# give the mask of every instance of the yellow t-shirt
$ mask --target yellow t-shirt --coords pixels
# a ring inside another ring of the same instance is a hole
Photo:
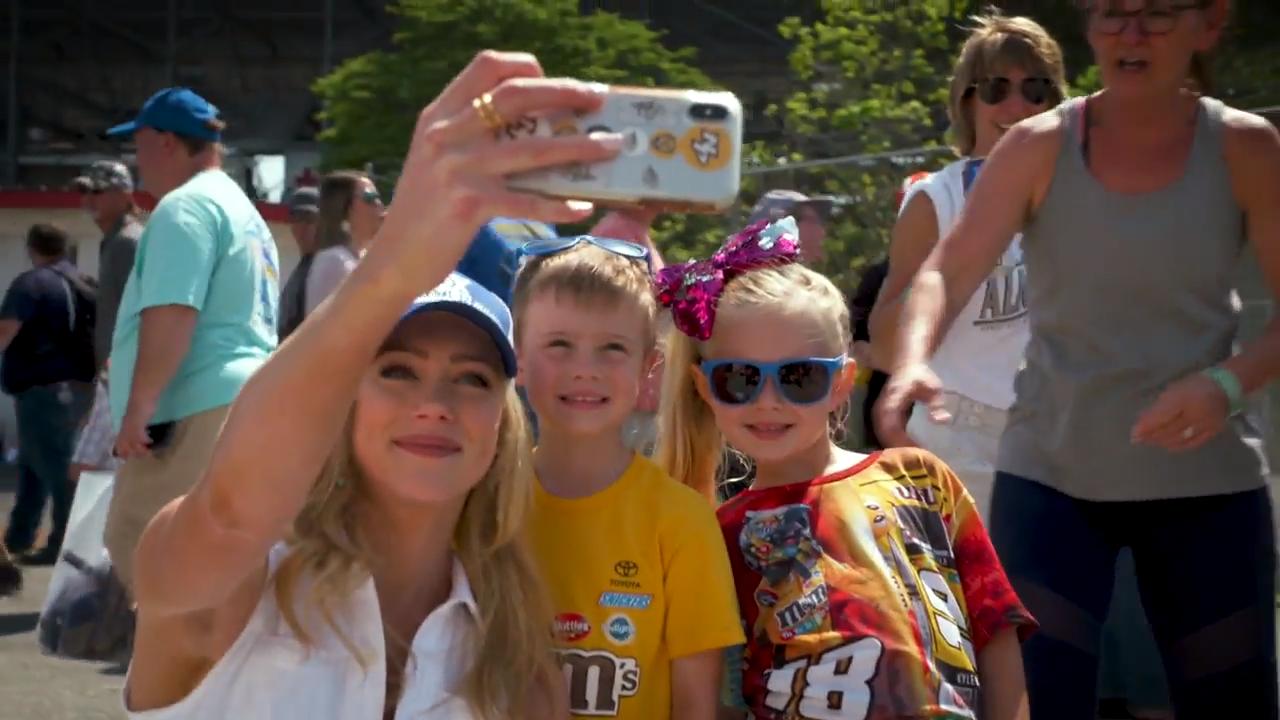
[[[569,687],[571,713],[576,716],[660,720],[671,715],[671,660],[744,641],[727,553],[712,506],[694,491],[672,480],[647,458],[637,455],[622,476],[606,489],[585,498],[567,499],[551,496],[538,484],[530,527],[532,546],[554,601],[556,642]]]

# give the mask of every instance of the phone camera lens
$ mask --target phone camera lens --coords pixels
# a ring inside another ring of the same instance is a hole
[[[690,115],[693,119],[710,121],[725,120],[728,116],[728,108],[721,105],[711,104],[693,104],[690,109]]]

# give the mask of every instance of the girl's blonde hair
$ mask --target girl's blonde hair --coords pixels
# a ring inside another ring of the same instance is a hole
[[[453,537],[453,548],[465,570],[480,613],[471,668],[458,691],[480,717],[490,720],[510,717],[531,698],[546,695],[559,675],[552,662],[549,603],[521,536],[533,494],[530,436],[523,408],[512,385],[508,383],[494,460],[482,480],[469,492]],[[297,603],[301,579],[306,578],[310,589],[306,599],[365,669],[369,662],[336,622],[336,611],[368,577],[368,569],[374,561],[351,506],[361,501],[366,484],[352,450],[350,417],[343,441],[327,461],[292,529],[288,542],[291,552],[281,563],[274,577],[274,593],[283,618],[302,643],[312,645],[313,637],[302,624]]]
[[[659,436],[655,460],[670,476],[716,502],[716,482],[726,450],[724,439],[717,426],[711,408],[696,390],[695,377],[706,351],[707,343],[697,341],[674,327],[667,332],[664,344],[665,366],[659,413]],[[851,346],[851,332],[848,309],[840,292],[827,277],[797,263],[749,271],[727,282],[717,304],[717,310],[772,308],[782,309],[803,308],[821,315],[830,328],[832,339],[839,343],[839,352],[848,352]]]
[[[950,84],[948,111],[952,148],[962,157],[969,156],[974,150],[976,134],[971,100],[977,102],[969,89],[978,81],[1011,67],[1019,68],[1030,74],[1050,78],[1054,92],[1049,101],[1050,106],[1057,105],[1068,96],[1063,54],[1058,42],[1038,23],[1027,17],[1006,17],[993,8],[989,13],[973,17],[974,25],[957,58]]]

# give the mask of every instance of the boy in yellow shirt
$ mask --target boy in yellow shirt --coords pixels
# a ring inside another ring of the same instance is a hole
[[[553,629],[569,688],[570,710],[575,717],[610,717],[640,720],[716,718],[723,648],[744,642],[726,549],[712,508],[700,495],[671,479],[647,459],[625,447],[622,430],[637,401],[639,386],[656,361],[655,310],[645,248],[623,241],[581,236],[530,242],[521,251],[528,260],[517,276],[513,301],[519,368],[518,382],[524,386],[539,423],[539,440],[534,457],[538,481],[530,537],[557,612]]]

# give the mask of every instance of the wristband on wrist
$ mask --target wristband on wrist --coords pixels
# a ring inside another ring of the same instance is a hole
[[[1214,366],[1201,371],[1201,374],[1211,380],[1222,389],[1228,400],[1229,406],[1229,416],[1234,416],[1243,413],[1246,409],[1246,398],[1241,383],[1234,373],[1227,369],[1220,366]]]

